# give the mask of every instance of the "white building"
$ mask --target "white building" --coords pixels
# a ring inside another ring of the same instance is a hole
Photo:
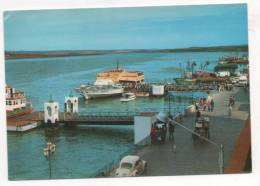
[[[78,97],[76,97],[71,94],[69,97],[65,97],[65,103],[64,108],[65,106],[64,110],[65,112],[74,113],[78,113]]]
[[[152,95],[157,96],[163,96],[164,94],[164,85],[152,85]]]
[[[44,103],[44,122],[46,123],[50,123],[54,124],[58,122],[59,120],[59,103],[54,101],[51,99],[50,98],[49,102]]]

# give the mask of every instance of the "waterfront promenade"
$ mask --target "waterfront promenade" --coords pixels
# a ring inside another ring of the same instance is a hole
[[[175,139],[174,141],[168,141],[164,144],[150,145],[143,147],[137,150],[137,154],[147,161],[148,165],[148,168],[145,176],[189,175],[194,174],[219,174],[219,168],[218,164],[219,158],[219,148],[216,147],[206,142],[202,142],[194,143],[191,134],[179,126],[176,126],[174,135]],[[244,126],[246,120],[249,116],[249,92],[245,92],[242,88],[235,87],[233,91],[215,92],[210,95],[215,100],[215,108],[213,112],[202,111],[202,115],[210,117],[210,139],[218,144],[224,144],[224,167],[227,166],[235,145]],[[230,95],[235,95],[237,101],[234,106],[232,116],[228,116],[227,108],[228,100]],[[195,114],[186,117],[183,121],[183,125],[193,130],[195,117]]]

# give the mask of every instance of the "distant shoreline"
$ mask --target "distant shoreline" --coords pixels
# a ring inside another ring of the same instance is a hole
[[[164,53],[185,52],[212,52],[231,51],[235,51],[233,52],[240,51],[248,51],[248,45],[238,45],[236,46],[226,46],[204,47],[192,47],[188,48],[166,49],[137,49],[115,50],[80,50],[48,51],[5,51],[5,59],[18,59],[35,58],[39,58],[58,57],[81,56],[92,55],[116,54],[129,53]]]

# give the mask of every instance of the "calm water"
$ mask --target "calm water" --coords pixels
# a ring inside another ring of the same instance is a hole
[[[114,68],[118,59],[120,66],[128,70],[137,70],[144,71],[145,75],[145,81],[150,82],[157,82],[159,81],[172,82],[174,78],[180,76],[180,62],[184,68],[187,60],[195,60],[198,67],[209,61],[208,70],[212,70],[220,57],[224,55],[234,55],[234,53],[222,52],[200,52],[198,53],[180,53],[170,54],[158,53],[146,54],[142,53],[134,54],[120,54],[100,55],[59,58],[31,59],[10,60],[6,61],[6,77],[7,83],[18,89],[25,91],[28,97],[33,104],[35,110],[43,110],[43,103],[49,99],[50,95],[60,103],[60,107],[63,107],[64,97],[69,95],[73,88],[77,87],[81,84],[95,81],[95,77],[98,72],[109,69]],[[52,138],[57,145],[57,149],[53,156],[52,167],[52,174],[53,178],[84,178],[93,176],[98,169],[119,158],[121,154],[126,152],[134,148],[133,141],[133,127],[106,126],[94,127],[89,126],[70,129],[62,128],[55,132],[51,133],[42,129],[38,129],[21,134],[12,133],[8,133],[8,143],[9,177],[11,180],[22,179],[48,179],[48,163],[43,155],[42,150],[48,138]],[[98,112],[107,111],[111,112],[134,111],[161,110],[168,108],[168,99],[160,98],[153,99],[149,98],[140,98],[128,103],[121,103],[118,98],[112,98],[110,99],[85,101],[80,98],[80,112]],[[187,93],[179,103],[176,98],[171,105],[174,111],[180,111],[190,103],[192,97],[200,96],[200,93]]]

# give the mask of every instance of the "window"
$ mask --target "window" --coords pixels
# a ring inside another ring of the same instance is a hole
[[[131,169],[132,168],[132,164],[130,163],[125,162],[121,164],[121,168]]]

